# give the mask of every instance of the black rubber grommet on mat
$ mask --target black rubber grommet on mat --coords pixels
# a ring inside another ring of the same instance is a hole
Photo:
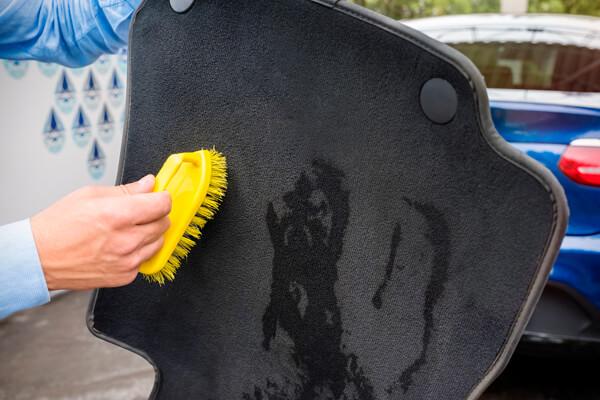
[[[420,105],[427,118],[438,124],[445,124],[451,121],[455,116],[457,109],[457,96],[456,91],[452,85],[446,80],[439,78],[434,78],[427,81],[423,86],[420,93]]]

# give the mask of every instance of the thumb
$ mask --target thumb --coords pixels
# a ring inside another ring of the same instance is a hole
[[[128,195],[148,193],[152,192],[154,187],[155,181],[155,177],[150,174],[145,176],[139,180],[128,184],[119,186],[123,193]]]

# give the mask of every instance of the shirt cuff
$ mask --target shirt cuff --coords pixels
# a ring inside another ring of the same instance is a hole
[[[29,218],[0,227],[0,319],[20,310],[44,304],[50,301],[50,297],[42,268],[32,232]]]

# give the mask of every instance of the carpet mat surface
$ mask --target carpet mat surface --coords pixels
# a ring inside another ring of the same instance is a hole
[[[493,129],[483,81],[475,67],[457,52],[394,21],[345,2],[297,0],[198,0],[184,13],[175,13],[166,0],[146,0],[134,19],[129,50],[128,108],[120,180],[125,183],[157,171],[169,154],[214,146],[229,158],[229,188],[224,203],[172,283],[160,287],[139,278],[127,287],[97,290],[89,310],[89,327],[96,335],[143,355],[157,368],[153,399],[274,400],[286,399],[309,400],[459,399],[476,398],[505,365],[538,299],[564,233],[567,210],[563,192],[549,172],[505,143]]]

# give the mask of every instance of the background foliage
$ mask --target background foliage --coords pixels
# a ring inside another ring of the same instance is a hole
[[[356,3],[396,19],[404,19],[442,15],[500,12],[500,0],[352,0]],[[600,16],[600,0],[529,0],[528,12],[580,14]]]

